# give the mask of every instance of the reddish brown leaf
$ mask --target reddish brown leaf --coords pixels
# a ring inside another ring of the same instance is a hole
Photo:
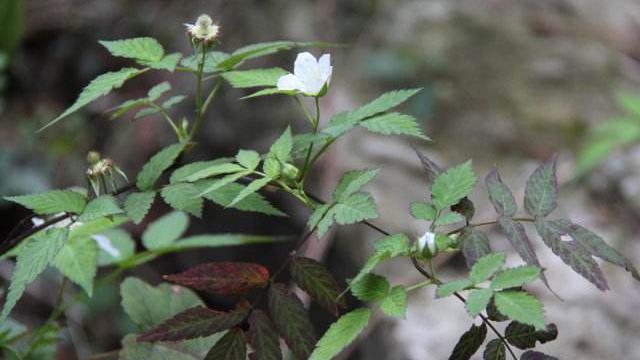
[[[269,288],[268,299],[268,305],[270,314],[280,334],[285,340],[289,347],[298,359],[307,359],[313,350],[316,342],[315,332],[307,312],[299,298],[295,295],[288,291],[284,284],[275,284]]]
[[[239,324],[248,316],[248,310],[243,310],[228,312],[223,312],[210,309],[201,306],[197,306],[186,310],[174,316],[155,328],[148,331],[138,336],[137,341],[142,342],[171,341],[176,341],[208,336],[217,332],[229,329]]]
[[[243,331],[237,328],[234,328],[226,333],[208,352],[204,360],[246,360],[246,343]]]
[[[337,316],[339,307],[345,308],[346,304],[344,298],[338,299],[341,290],[337,282],[334,278],[322,264],[312,259],[301,257],[295,257],[291,264],[290,268],[292,277],[300,288],[306,292],[323,307]]]
[[[231,295],[242,294],[252,289],[266,286],[269,276],[269,271],[264,267],[260,265],[252,263],[234,262],[218,262],[200,265],[178,274],[172,275],[164,275],[164,279],[178,284],[196,289],[205,291],[220,295]]]
[[[251,345],[255,351],[252,355],[255,360],[282,360],[282,354],[278,334],[273,324],[264,311],[260,310],[256,310],[252,314],[249,319],[250,326],[249,335]]]

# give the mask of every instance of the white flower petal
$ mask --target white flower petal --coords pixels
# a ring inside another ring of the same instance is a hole
[[[283,76],[278,79],[277,86],[278,90],[285,91],[297,90],[304,92],[305,88],[299,78],[292,74],[288,74]]]
[[[318,64],[316,58],[310,53],[308,52],[298,53],[294,65],[294,74],[304,82],[304,79],[314,72],[318,70]]]
[[[330,56],[330,54],[323,54],[318,61],[320,73],[320,76],[325,82],[330,83],[333,68],[331,65]]]
[[[103,235],[91,235],[92,239],[95,240],[100,249],[101,249],[107,253],[115,258],[119,258],[121,256],[121,252],[116,248],[114,247],[109,238]]]

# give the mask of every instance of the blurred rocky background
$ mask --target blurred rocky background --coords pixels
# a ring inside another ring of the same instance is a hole
[[[445,167],[471,158],[480,178],[495,165],[521,200],[525,180],[538,163],[559,152],[562,207],[556,211],[598,232],[640,265],[640,150],[638,138],[607,147],[600,163],[585,173],[577,172],[577,155],[590,140],[592,128],[624,113],[614,98],[619,90],[640,94],[640,2],[633,0],[412,0],[224,1],[24,0],[22,11],[9,5],[17,1],[0,1],[0,195],[10,195],[83,184],[84,156],[95,149],[112,158],[132,176],[150,156],[173,138],[159,118],[109,120],[104,112],[128,98],[137,97],[168,77],[159,72],[141,77],[42,134],[34,131],[72,103],[81,89],[98,74],[122,67],[126,62],[112,58],[96,41],[143,36],[154,36],[170,51],[190,52],[183,25],[202,13],[210,13],[223,28],[221,49],[228,52],[244,44],[282,39],[333,41],[350,45],[346,48],[330,50],[335,67],[331,91],[322,101],[323,117],[360,105],[384,91],[404,87],[425,88],[404,109],[418,118],[432,142],[412,144]],[[604,265],[612,290],[604,295],[570,270],[542,246],[536,246],[552,286],[565,301],[560,301],[540,285],[530,288],[544,299],[548,321],[558,323],[560,338],[540,349],[563,359],[640,359],[640,315],[640,287],[626,272]],[[340,141],[313,176],[314,192],[325,197],[346,168],[382,167],[379,176],[370,187],[382,216],[375,223],[391,231],[419,235],[427,226],[408,217],[408,203],[428,197],[426,182],[409,138],[384,138],[359,131]],[[376,319],[364,338],[346,352],[343,359],[446,359],[458,338],[473,322],[455,300],[434,300],[433,291],[427,290],[412,295],[407,320]],[[265,149],[287,123],[303,130],[305,125],[293,102],[281,96],[239,101],[244,92],[224,88],[208,114],[193,159],[210,159],[234,154],[238,148]],[[120,338],[131,328],[119,306],[118,286],[102,288],[92,300],[68,313],[70,328],[62,359],[75,359],[118,348]],[[231,231],[261,234],[301,234],[307,215],[292,199],[276,196],[271,198],[293,215],[286,221],[207,206],[204,220],[193,223],[191,233]],[[165,257],[131,272],[155,284],[162,275],[215,259],[260,261],[275,267],[288,252],[287,244],[234,250],[201,251]],[[339,278],[352,276],[363,263],[377,234],[363,227],[345,227],[321,242],[313,242],[307,252],[324,259]],[[50,311],[52,287],[45,279],[30,287],[14,316],[32,326],[40,324]],[[27,212],[0,202],[0,234],[3,239]],[[411,283],[418,280],[407,263],[394,262],[383,269],[398,282]],[[289,67],[296,54],[284,53],[247,63],[246,67],[273,66]],[[474,193],[477,222],[495,217],[484,191]],[[463,262],[455,256],[441,263],[441,276],[452,279],[464,271]],[[171,79],[174,90],[192,95],[193,77],[178,74]],[[511,251],[500,233],[489,227],[494,248]],[[13,265],[7,261],[0,262],[0,275],[6,285]],[[319,311],[315,318],[320,333],[331,320]],[[157,205],[151,219],[168,211]],[[143,227],[129,227],[136,236]],[[180,111],[190,111],[186,101]]]

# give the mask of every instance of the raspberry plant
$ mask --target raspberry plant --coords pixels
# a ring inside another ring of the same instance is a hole
[[[526,216],[518,216],[518,203],[495,168],[484,178],[484,186],[498,216],[494,222],[474,223],[474,202],[468,196],[478,182],[470,161],[445,169],[418,152],[430,189],[430,196],[408,205],[408,215],[425,221],[425,234],[418,240],[401,233],[390,233],[371,222],[378,217],[375,199],[362,189],[377,176],[378,169],[357,169],[346,172],[337,184],[330,199],[324,200],[308,192],[305,181],[317,162],[335,142],[360,127],[377,134],[406,136],[428,142],[414,117],[394,110],[421,90],[409,89],[388,92],[358,108],[323,119],[319,101],[330,89],[332,70],[329,54],[317,59],[307,51],[298,55],[292,74],[281,68],[246,69],[242,66],[251,59],[298,48],[332,48],[331,44],[282,41],[250,45],[228,53],[216,49],[219,27],[205,14],[187,28],[194,54],[167,53],[156,39],[142,38],[99,42],[114,56],[130,59],[132,66],[98,76],[85,88],[72,106],[45,126],[43,130],[144,73],[155,70],[190,75],[195,79],[195,113],[177,117],[172,107],[188,98],[173,92],[169,81],[151,87],[145,97],[126,101],[112,110],[111,118],[119,118],[135,111],[134,118],[153,117],[162,119],[176,135],[176,141],[153,155],[131,182],[114,161],[90,152],[86,188],[53,190],[43,193],[5,197],[35,212],[34,226],[2,244],[3,259],[15,258],[15,268],[0,317],[2,324],[16,324],[8,317],[28,285],[50,265],[63,274],[55,309],[45,323],[30,331],[18,326],[1,333],[0,343],[6,355],[18,359],[52,358],[51,347],[60,329],[58,320],[67,308],[105,282],[118,281],[123,272],[169,253],[216,247],[287,241],[290,237],[237,234],[204,234],[184,237],[191,216],[202,217],[204,200],[220,206],[275,216],[288,216],[259,192],[267,187],[291,195],[311,211],[306,230],[276,270],[260,264],[230,261],[207,263],[162,278],[168,282],[153,286],[131,276],[120,282],[123,309],[139,330],[123,338],[120,359],[183,359],[272,360],[283,359],[285,349],[299,359],[330,360],[358,338],[376,311],[391,317],[404,318],[410,292],[429,286],[437,287],[436,298],[454,298],[463,303],[470,318],[480,320],[461,336],[449,359],[469,359],[484,345],[483,359],[555,359],[531,348],[557,338],[557,326],[545,319],[541,302],[525,289],[527,284],[540,280],[552,291],[530,239],[531,231],[572,269],[603,292],[609,288],[605,277],[594,257],[618,265],[640,279],[632,263],[593,232],[567,219],[551,219],[558,197],[555,157],[538,167],[528,179],[522,206]],[[294,134],[288,126],[265,152],[241,148],[235,157],[188,161],[206,113],[222,85],[252,90],[245,98],[280,95],[294,99],[310,131]],[[351,279],[337,279],[319,262],[304,256],[304,246],[313,233],[321,239],[333,225],[362,224],[381,233],[368,260]],[[426,279],[416,284],[392,284],[383,275],[374,273],[378,264],[396,258],[406,259]],[[141,237],[143,251],[137,251],[131,235],[117,227],[128,222],[141,223],[158,198],[176,210],[150,223]],[[445,252],[463,254],[469,271],[466,278],[444,280],[438,276],[432,260]],[[306,308],[287,282],[288,278],[335,320],[324,334],[317,334]],[[524,264],[505,268],[505,253],[492,251],[488,236],[479,228],[497,224]],[[208,308],[193,289],[230,298],[236,305],[231,309]],[[71,299],[61,296],[68,281],[81,288]],[[106,276],[96,279],[97,269],[103,267],[112,269]],[[358,308],[347,308],[347,296],[358,300]],[[510,321],[502,333],[494,322]],[[310,110],[302,98],[309,97],[315,108]]]

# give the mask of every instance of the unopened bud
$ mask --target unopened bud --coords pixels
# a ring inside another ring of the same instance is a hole
[[[424,256],[428,258],[432,258],[436,255],[438,251],[436,243],[436,235],[432,232],[427,231],[418,240],[418,247],[421,252]]]
[[[99,152],[95,151],[90,151],[87,155],[87,161],[90,165],[94,165],[98,162],[99,162],[101,157]]]

